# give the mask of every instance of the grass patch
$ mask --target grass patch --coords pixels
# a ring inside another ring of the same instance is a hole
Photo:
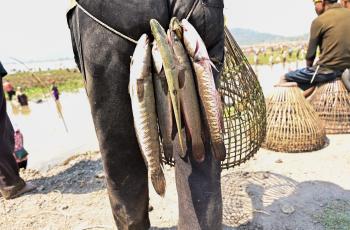
[[[27,72],[22,72],[8,75],[5,79],[9,80],[15,88],[15,89],[19,86],[23,88],[23,90],[27,95],[30,100],[35,99],[42,98],[44,94],[46,96],[50,95],[51,91],[51,85],[54,80],[60,92],[72,92],[76,91],[84,86],[82,75],[75,69],[65,69],[63,70],[54,70],[34,72],[35,73]]]
[[[315,218],[324,226],[326,230],[349,230],[350,228],[350,201],[338,200],[337,201],[333,201],[327,204],[326,206],[321,213],[315,215]]]
[[[258,64],[261,65],[269,65],[269,59],[271,55],[273,56],[274,64],[282,63],[282,54],[278,51],[271,52],[271,51],[269,52],[266,52],[266,55],[262,53],[261,52],[258,56]],[[290,58],[287,54],[287,58],[286,61],[287,63],[299,61],[305,59],[299,59],[298,60],[296,51],[293,51],[293,52]],[[254,60],[254,53],[252,52],[248,52],[250,53],[245,53],[245,55],[247,59],[251,65],[255,65]]]

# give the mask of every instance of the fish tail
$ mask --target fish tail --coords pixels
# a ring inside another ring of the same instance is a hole
[[[212,143],[213,149],[213,154],[215,158],[216,159],[222,161],[224,161],[226,157],[226,151],[224,143],[220,142],[215,142],[217,143]]]
[[[168,143],[168,141],[164,141],[164,139],[162,143],[163,145],[164,156],[167,162],[170,162],[172,160],[173,156],[173,146],[171,142]]]
[[[165,179],[164,174],[161,167],[158,167],[158,169],[154,171],[151,175],[151,180],[154,188],[158,195],[164,197],[166,185],[166,183]]]
[[[192,138],[192,153],[194,157],[197,162],[203,162],[205,158],[205,150],[203,142],[199,136],[198,140],[193,140]]]

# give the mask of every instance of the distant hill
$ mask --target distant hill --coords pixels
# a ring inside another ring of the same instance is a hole
[[[266,43],[270,43],[283,42],[292,41],[307,40],[308,38],[308,34],[292,37],[276,35],[275,34],[263,33],[248,29],[236,28],[234,28],[230,30],[237,42],[241,45],[248,45]]]

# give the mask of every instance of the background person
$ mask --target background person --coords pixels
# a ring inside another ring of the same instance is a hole
[[[17,94],[16,93],[13,86],[12,85],[8,80],[5,80],[5,82],[3,84],[4,91],[7,93],[8,97],[8,98],[11,102],[13,96]]]
[[[14,137],[15,143],[14,152],[13,154],[16,160],[19,169],[23,168],[25,169],[27,168],[28,154],[23,145],[24,144],[23,139],[23,135],[18,127],[15,130]]]
[[[316,84],[334,80],[335,78],[340,77],[344,70],[350,67],[350,11],[345,9],[335,0],[314,0],[315,10],[318,16],[312,23],[310,33],[310,38],[306,58],[306,68],[299,69],[295,71],[291,71],[283,76],[278,84],[283,86],[283,82],[290,81],[297,82],[300,88],[305,90]],[[320,53],[319,60],[315,63],[314,63],[318,46],[320,49]],[[315,74],[314,82],[311,85],[311,80]]]

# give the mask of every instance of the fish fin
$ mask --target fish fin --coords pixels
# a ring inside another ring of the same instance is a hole
[[[219,71],[213,62],[209,59],[208,60],[213,69],[217,71],[215,72],[219,72]]]
[[[196,41],[196,45],[194,53],[194,57],[196,56],[198,55],[196,55],[199,50],[199,41]]]
[[[197,133],[199,136],[194,135],[191,131],[189,125],[189,121],[190,119],[184,115],[184,120],[186,135],[187,142],[190,142],[188,141],[189,139],[192,147],[192,154],[195,160],[200,163],[201,162],[203,162],[205,158],[205,151],[204,144],[202,140],[202,138],[201,131]],[[185,114],[184,111],[183,114]]]
[[[137,79],[137,94],[139,101],[142,101],[144,97],[144,80],[142,79]]]
[[[223,101],[221,95],[219,91],[217,91],[217,103],[219,110],[219,117],[222,133],[224,132],[224,118],[223,111],[224,113],[223,108]]]
[[[215,158],[216,159],[222,161],[224,161],[226,157],[226,150],[225,146],[223,142],[219,142],[215,143],[212,143],[213,150],[213,154]]]
[[[195,160],[200,163],[201,162],[203,162],[205,158],[205,151],[204,144],[201,138],[199,136],[198,140],[193,140],[192,138],[192,153]]]
[[[169,92],[168,86],[165,75],[161,74],[163,75],[160,75],[160,79],[163,91],[165,95],[170,97]]]
[[[185,78],[185,70],[182,66],[179,71],[178,77],[179,83],[179,88],[182,89],[184,87],[186,79]]]
[[[173,147],[172,143],[168,143],[163,140],[162,143],[164,153],[164,157],[167,162],[171,162],[171,161],[173,157]]]
[[[152,184],[154,188],[158,195],[164,197],[165,193],[166,186],[166,182],[164,174],[160,166],[158,169],[151,173],[151,178]]]

